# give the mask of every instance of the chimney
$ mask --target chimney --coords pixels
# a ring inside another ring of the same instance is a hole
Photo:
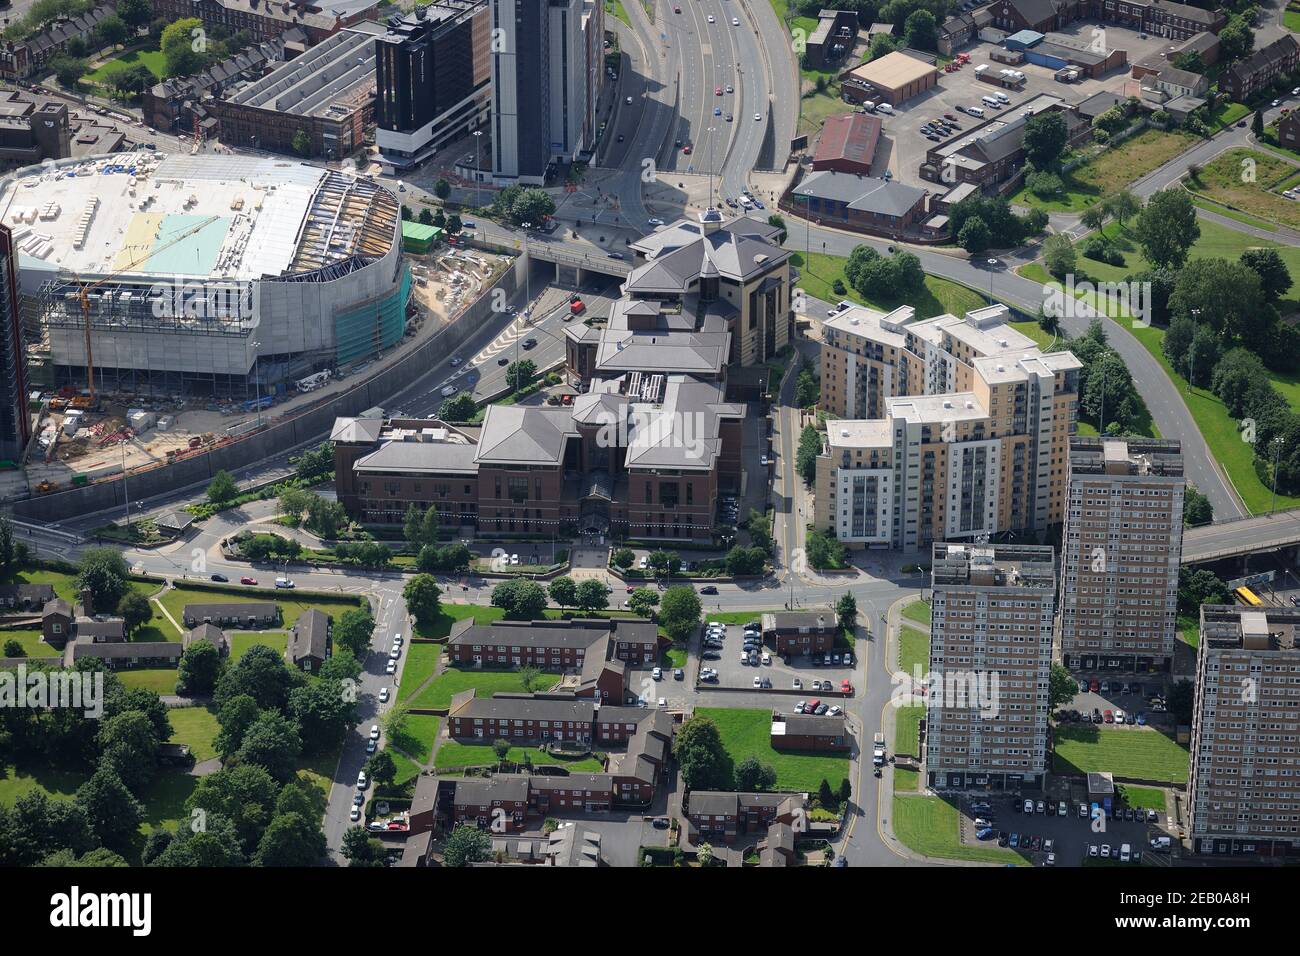
[[[78,605],[74,610],[74,617],[80,615],[89,616],[93,614],[93,604],[91,591],[87,588],[83,588],[79,593],[79,601]]]

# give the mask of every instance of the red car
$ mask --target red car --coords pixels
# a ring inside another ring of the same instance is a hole
[[[840,691],[846,695],[850,695],[854,692],[851,683],[846,679],[841,682]]]
[[[1095,678],[1089,681],[1089,690],[1095,693],[1099,691],[1100,684],[1098,679]]]
[[[1108,724],[1114,724],[1114,713],[1108,709],[1104,711],[1104,722]]]
[[[692,146],[688,144],[683,147],[682,150],[683,154],[687,155],[691,154],[693,150]]]
[[[723,95],[723,91],[722,87],[715,87],[715,96],[719,96]]]
[[[257,580],[249,576],[242,576],[239,582],[243,585],[257,585]]]
[[[819,699],[814,698],[805,704],[804,713],[806,714],[814,712],[822,703]]]

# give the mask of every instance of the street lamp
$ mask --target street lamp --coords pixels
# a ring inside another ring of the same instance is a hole
[[[476,185],[476,205],[480,208],[482,207],[481,198],[481,142],[482,130],[476,130],[472,132],[475,139],[476,149],[475,177]]]
[[[250,344],[255,353],[254,360],[255,386],[256,391],[255,398],[255,404],[257,415],[257,421],[259,430],[262,423],[261,419],[260,368],[259,356],[256,354],[260,348],[260,342],[255,341]]]
[[[991,303],[993,300],[993,286],[994,270],[998,260],[990,257],[987,261],[989,268],[989,296]]]
[[[1187,383],[1187,391],[1189,395],[1193,385],[1194,373],[1195,350],[1191,346],[1189,342],[1188,355],[1189,365]],[[1195,323],[1199,323],[1199,318],[1202,313],[1202,309],[1192,309],[1191,314]]]
[[[1270,514],[1275,512],[1278,463],[1283,440],[1281,436],[1275,436],[1271,442],[1273,450],[1272,499],[1270,509]]]

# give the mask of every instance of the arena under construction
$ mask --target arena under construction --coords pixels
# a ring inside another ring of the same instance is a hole
[[[143,151],[24,169],[0,182],[0,219],[12,229],[19,270],[24,339],[32,385],[159,399],[261,400],[316,372],[343,372],[400,342],[405,334],[411,281],[401,250],[399,201],[393,193],[372,180],[290,160],[223,155],[167,156]]]

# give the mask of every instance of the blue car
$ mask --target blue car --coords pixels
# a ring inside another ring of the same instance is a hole
[[[713,114],[715,116],[721,116],[722,112],[720,107],[715,107]]]
[[[752,200],[754,204],[758,209],[765,209],[765,204],[759,199],[755,198]]]
[[[1141,726],[1145,726],[1146,722],[1146,717],[1145,712],[1138,712],[1136,715],[1136,721],[1137,725]]]
[[[977,839],[984,841],[991,839],[995,836],[996,832],[993,828],[982,828],[976,832]]]
[[[1013,832],[1010,837],[1009,844],[1010,848],[1014,849],[1018,847],[1019,841],[1019,834]]]

